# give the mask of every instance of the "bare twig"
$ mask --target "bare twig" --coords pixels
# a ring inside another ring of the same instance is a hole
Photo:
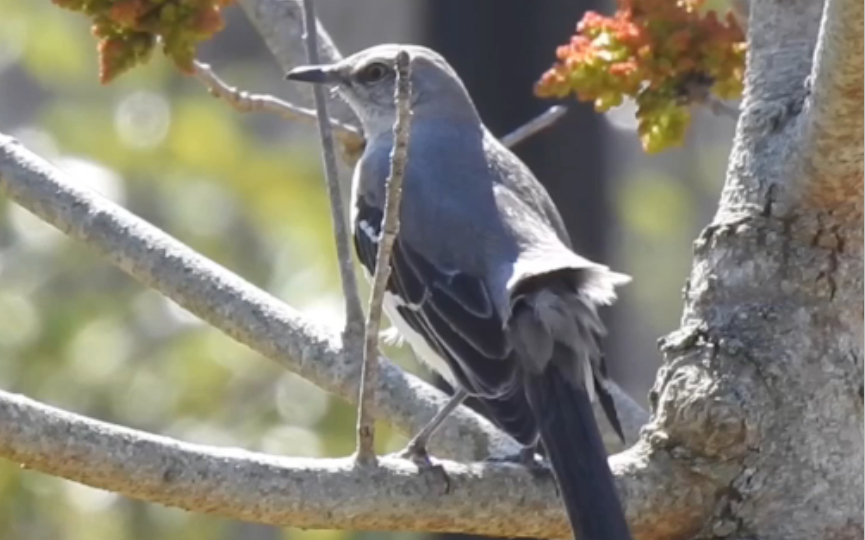
[[[407,163],[411,113],[410,106],[411,85],[410,76],[410,59],[407,51],[400,51],[395,60],[396,81],[394,93],[394,100],[397,113],[393,129],[394,142],[390,158],[390,170],[385,189],[385,203],[372,286],[369,301],[365,332],[365,340],[358,409],[357,457],[360,462],[374,461],[374,419],[371,413],[378,373],[378,340],[384,295],[391,271],[390,263],[392,248],[399,230],[399,212],[403,179]]]
[[[196,76],[208,89],[211,94],[224,100],[235,109],[241,112],[264,112],[279,115],[287,120],[298,121],[308,124],[317,124],[317,116],[314,110],[288,102],[267,94],[252,93],[230,85],[224,81],[217,75],[209,64],[199,61],[194,62]],[[567,110],[565,106],[557,105],[552,107],[501,138],[501,142],[506,146],[511,147],[518,145],[541,131],[550,127],[563,117]],[[365,143],[362,131],[358,126],[330,118],[333,135],[341,144],[351,165],[362,150]]]
[[[563,117],[567,110],[566,106],[556,105],[551,107],[544,112],[501,138],[501,143],[508,147],[513,147],[543,130],[551,126],[556,122]]]
[[[205,85],[213,96],[223,99],[235,109],[241,112],[263,112],[277,114],[288,120],[299,121],[312,125],[317,123],[316,111],[278,99],[272,95],[251,93],[230,85],[217,76],[210,65],[196,60],[194,64],[196,77]],[[353,149],[360,149],[363,144],[363,137],[360,129],[356,126],[331,119],[331,124],[334,135],[343,145]]]
[[[322,156],[331,209],[340,275],[345,302],[346,316],[343,338],[348,353],[358,358],[362,357],[362,346],[364,317],[353,266],[348,229],[341,192],[330,120],[328,113],[325,89],[320,85],[314,85],[313,91],[318,119],[319,132],[322,145]],[[308,62],[313,65],[319,64],[319,57],[317,31],[317,21],[314,9],[314,0],[303,0],[304,10],[305,36]]]
[[[279,65],[283,74],[302,64],[306,64],[306,49],[303,35],[305,24],[302,0],[239,0],[240,6],[263,39]],[[317,49],[320,61],[327,64],[334,63],[342,59],[342,56],[325,30],[319,22],[317,36]],[[328,108],[331,118],[338,118],[344,122],[357,125],[357,118],[346,102],[332,94],[328,96]],[[314,103],[312,97],[311,86],[307,84],[294,85],[293,88],[297,93],[301,104],[312,107]]]
[[[205,85],[213,96],[223,99],[236,110],[243,112],[260,111],[279,115],[288,120],[313,124],[317,124],[317,116],[314,110],[281,100],[271,95],[251,93],[232,86],[220,79],[209,65],[196,60],[194,64],[196,77]],[[330,118],[334,135],[339,142],[343,158],[350,164],[354,164],[362,152],[365,142],[361,129],[355,125]]]

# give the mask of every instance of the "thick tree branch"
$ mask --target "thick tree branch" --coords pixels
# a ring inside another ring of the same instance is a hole
[[[749,49],[745,77],[745,92],[725,184],[715,221],[720,222],[745,214],[764,213],[785,213],[783,208],[799,204],[789,188],[789,170],[778,163],[744,158],[749,155],[766,153],[781,156],[792,156],[796,135],[796,121],[801,113],[806,93],[805,82],[811,71],[813,54],[822,11],[822,2],[809,0],[756,0],[751,2],[748,30]]]
[[[449,491],[439,475],[420,473],[410,461],[385,457],[378,467],[357,467],[352,459],[309,459],[271,456],[239,450],[190,444],[89,419],[0,391],[0,455],[30,468],[138,499],[194,511],[269,524],[311,528],[440,532],[459,532],[510,537],[567,538],[569,530],[551,478],[542,479],[521,467],[510,465],[441,463],[449,477]],[[626,504],[627,516],[636,538],[677,538],[694,531],[701,525],[707,496],[705,481],[676,467],[675,462],[661,452],[649,454],[643,445],[612,458],[612,467]]]
[[[860,0],[827,0],[824,11],[810,78],[811,93],[807,101],[802,126],[799,157],[803,170],[802,179],[806,184],[804,195],[806,204],[824,211],[844,213],[849,225],[862,229],[863,177],[863,72],[863,4]]]
[[[353,528],[454,531],[543,537],[564,535],[567,529],[548,484],[533,484],[519,466],[464,466],[445,463],[453,491],[441,497],[441,486],[399,461],[389,461],[375,473],[352,469],[347,461],[282,460],[249,454],[210,450],[85,420],[24,399],[0,396],[0,455],[39,470],[145,500],[268,523]],[[199,255],[122,209],[66,180],[64,175],[8,137],[0,136],[0,191],[75,239],[85,242],[129,274],[162,293],[217,328],[313,382],[351,401],[357,399],[358,361],[345,355],[337,335],[304,319],[299,313]],[[708,486],[660,450],[641,443],[635,449],[611,458],[634,530],[653,538],[695,529],[707,508]],[[407,432],[417,432],[445,402],[444,395],[382,359],[374,412]],[[516,443],[463,406],[447,419],[432,442],[435,454],[464,461],[517,451]]]
[[[223,332],[321,387],[354,403],[358,396],[359,357],[351,357],[343,350],[340,336],[334,330],[314,324],[295,310],[214,263],[202,257],[156,228],[110,202],[82,188],[44,160],[24,148],[13,139],[0,134],[0,192],[68,235],[93,247],[105,258],[147,286],[153,288]],[[413,433],[421,428],[447,400],[444,394],[383,359],[374,410],[376,417],[388,420],[404,432]],[[516,444],[480,416],[464,407],[444,424],[432,442],[432,450],[443,457],[465,460],[516,451]]]
[[[806,79],[814,72],[812,64],[824,3],[812,0],[755,0],[751,2],[746,90],[721,202],[713,223],[704,229],[694,246],[694,261],[688,283],[681,329],[664,339],[665,360],[652,391],[653,419],[642,432],[649,441],[659,436],[674,454],[701,456],[699,469],[712,476],[718,487],[714,518],[699,538],[756,538],[770,540],[862,538],[863,488],[862,377],[862,240],[854,241],[829,220],[829,212],[810,208],[797,162],[800,153],[812,151],[801,143],[802,125],[808,122]],[[824,84],[819,78],[810,82],[815,89]],[[861,236],[861,217],[856,227]]]

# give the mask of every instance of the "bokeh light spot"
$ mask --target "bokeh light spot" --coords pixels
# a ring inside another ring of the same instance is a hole
[[[125,97],[115,109],[114,120],[115,128],[122,142],[131,148],[144,149],[153,148],[161,143],[168,134],[171,121],[171,110],[168,102],[163,95],[157,93],[145,91],[137,91]]]

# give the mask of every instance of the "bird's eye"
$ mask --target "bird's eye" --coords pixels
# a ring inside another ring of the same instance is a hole
[[[388,68],[385,64],[376,62],[371,64],[364,68],[360,74],[361,80],[365,83],[374,83],[384,79],[388,72]]]

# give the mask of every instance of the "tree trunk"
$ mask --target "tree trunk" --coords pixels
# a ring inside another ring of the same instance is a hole
[[[827,102],[808,94],[802,83],[812,72],[811,60],[819,28],[820,2],[773,0],[756,2],[751,12],[746,95],[721,202],[713,223],[705,229],[696,242],[681,329],[662,340],[665,361],[651,393],[654,419],[644,434],[647,440],[689,464],[690,469],[711,479],[718,495],[699,538],[820,539],[863,538],[863,409],[862,324],[863,320],[862,165],[862,74],[848,96],[859,103],[854,122],[845,136],[857,139],[858,157],[844,162],[847,141],[836,138],[830,148],[816,149],[808,136]],[[847,2],[848,16],[859,20],[845,38],[859,41],[850,50],[862,51],[862,3]],[[845,3],[829,0],[823,33],[842,40],[844,28],[830,34],[832,10]],[[815,161],[828,149],[838,152],[833,167],[847,166],[843,175]],[[818,50],[814,74],[826,60],[827,52]],[[830,116],[826,130],[836,127]]]

